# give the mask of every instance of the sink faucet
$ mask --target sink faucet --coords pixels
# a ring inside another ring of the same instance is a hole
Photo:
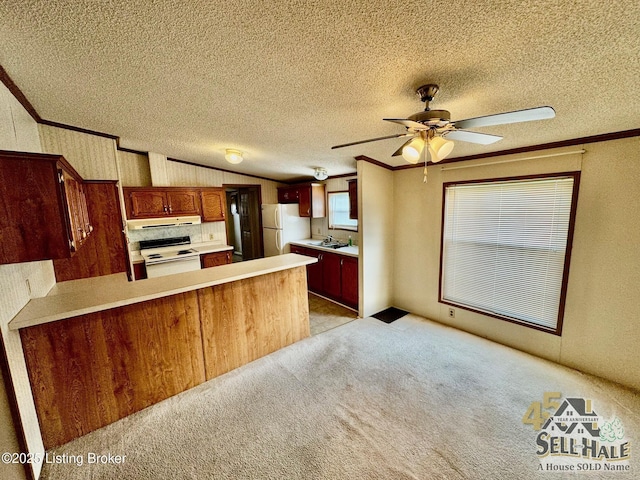
[[[328,243],[333,242],[333,238],[332,235],[328,235],[328,236],[325,241],[326,242]]]

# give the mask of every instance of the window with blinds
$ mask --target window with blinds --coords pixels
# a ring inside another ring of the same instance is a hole
[[[579,172],[546,176],[454,183],[445,183],[444,192],[440,300],[446,303],[559,334],[561,330],[573,226],[579,179]]]

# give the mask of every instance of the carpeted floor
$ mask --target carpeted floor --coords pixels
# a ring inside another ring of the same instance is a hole
[[[51,479],[352,479],[427,479],[564,478],[550,472],[538,472],[534,429],[521,421],[532,400],[541,400],[545,391],[558,391],[567,396],[592,398],[599,416],[620,418],[633,447],[640,438],[640,399],[638,394],[601,380],[409,314],[389,325],[374,319],[360,319],[300,342],[76,440],[50,453],[85,456],[89,452],[127,456],[123,465],[45,465],[44,478]],[[589,478],[637,478],[640,466],[634,450],[630,473],[594,472]]]

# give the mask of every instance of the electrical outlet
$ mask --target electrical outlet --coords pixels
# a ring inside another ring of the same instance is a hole
[[[317,234],[321,234],[321,230],[318,226],[317,230]]]
[[[455,318],[455,309],[453,308],[449,308],[448,310],[448,314],[449,318]]]
[[[209,240],[212,241],[214,240],[214,235],[215,234],[211,233],[209,235]]]

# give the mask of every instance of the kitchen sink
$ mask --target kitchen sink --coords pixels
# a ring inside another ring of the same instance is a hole
[[[348,244],[347,243],[335,242],[322,242],[321,246],[328,248],[331,248],[336,249],[348,246]]]

